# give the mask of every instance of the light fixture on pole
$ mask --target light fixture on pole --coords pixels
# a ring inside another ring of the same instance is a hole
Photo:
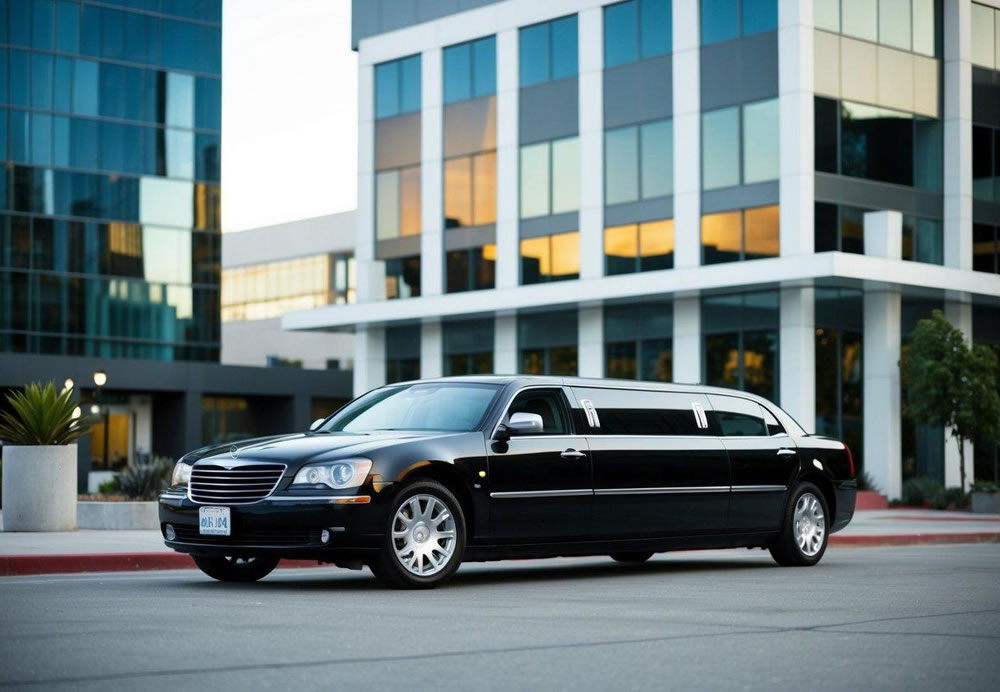
[[[93,379],[94,383],[98,388],[103,387],[107,383],[108,377],[107,373],[102,370],[98,370],[93,373]]]

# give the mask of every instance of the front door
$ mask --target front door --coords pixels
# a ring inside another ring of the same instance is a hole
[[[566,396],[562,388],[526,388],[516,395],[501,422],[506,422],[512,414],[519,412],[538,414],[542,419],[542,433],[512,436],[507,442],[489,440],[490,536],[500,540],[514,542],[542,542],[578,539],[589,536],[592,493],[590,456],[585,437],[575,433]]]
[[[708,404],[705,395],[649,390],[573,387],[573,393],[583,406],[591,408],[592,428],[588,437],[594,464],[594,529],[597,536],[619,538],[717,533],[725,529],[730,483],[729,464],[724,446],[710,430],[704,412]]]

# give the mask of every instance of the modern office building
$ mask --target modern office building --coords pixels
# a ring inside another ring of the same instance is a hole
[[[226,234],[222,237],[221,332],[221,362],[227,365],[345,370],[352,369],[354,354],[353,334],[290,332],[281,328],[280,316],[286,312],[324,306],[354,303],[356,294],[355,268],[353,254],[355,235],[355,213],[351,211]]]
[[[1000,343],[1000,238],[1000,2],[960,0],[463,0],[448,3],[369,0],[353,3],[353,41],[359,55],[359,200],[356,250],[358,303],[288,314],[282,325],[297,330],[356,330],[355,393],[400,378],[486,371],[567,374],[697,382],[741,388],[771,397],[811,429],[844,438],[882,492],[898,498],[903,479],[923,476],[958,485],[958,448],[942,431],[918,426],[906,417],[898,363],[915,322],[937,308],[976,341]],[[969,477],[996,478],[995,450],[966,454]]]
[[[74,379],[85,406],[97,406],[103,420],[80,448],[80,486],[86,486],[86,470],[117,468],[141,452],[177,456],[208,441],[306,427],[314,408],[326,410],[332,400],[349,395],[350,376],[344,372],[314,373],[220,366],[220,256],[221,0],[0,0],[0,233],[0,388],[18,387],[29,381]],[[97,370],[107,374],[107,384],[96,388],[92,376]]]

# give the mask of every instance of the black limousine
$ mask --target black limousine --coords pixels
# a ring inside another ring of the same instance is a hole
[[[738,391],[699,386],[556,377],[482,376],[416,381],[390,385],[367,392],[306,432],[199,449],[184,456],[175,467],[170,488],[159,496],[159,517],[167,547],[190,554],[205,573],[222,581],[255,581],[270,573],[282,558],[307,559],[357,569],[366,565],[384,583],[399,588],[432,588],[451,577],[462,562],[516,558],[606,554],[621,562],[643,562],[656,552],[680,549],[766,547],[780,565],[814,566],[823,556],[829,535],[845,527],[853,516],[857,487],[851,451],[839,441],[806,433],[789,415],[767,400]]]

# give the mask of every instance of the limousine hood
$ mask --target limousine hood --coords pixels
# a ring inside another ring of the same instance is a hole
[[[183,461],[190,464],[203,460],[209,461],[217,459],[221,461],[234,459],[254,461],[279,462],[294,466],[355,456],[368,456],[378,451],[416,440],[434,440],[464,434],[451,432],[373,431],[366,433],[299,433],[277,436],[264,437],[204,447],[185,455]]]

